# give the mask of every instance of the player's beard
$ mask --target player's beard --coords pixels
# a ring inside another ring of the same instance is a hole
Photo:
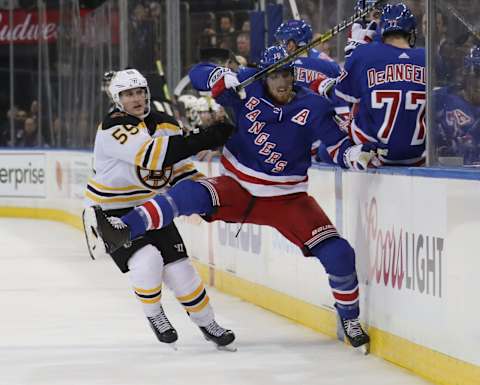
[[[272,87],[268,87],[268,92],[273,101],[277,104],[284,105],[290,102],[293,98],[294,97],[293,84],[289,84],[291,85]]]

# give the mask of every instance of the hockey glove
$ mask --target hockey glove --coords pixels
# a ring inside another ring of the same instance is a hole
[[[359,45],[366,44],[372,42],[376,34],[377,24],[375,21],[370,21],[365,27],[360,23],[354,23],[351,28],[350,35],[347,44],[344,49],[345,53],[345,57],[349,57],[353,52]]]
[[[239,83],[237,76],[234,72],[227,68],[221,67],[217,67],[212,73],[209,78],[209,84],[212,93],[212,97],[216,98],[222,94],[229,89],[234,89]],[[246,94],[244,90],[241,90],[238,94],[241,100],[246,98]]]
[[[333,89],[337,83],[337,78],[327,78],[319,77],[311,83],[309,87],[315,92],[324,97],[330,100],[330,96],[333,90]]]
[[[377,144],[371,143],[362,144],[354,145],[346,149],[343,155],[343,161],[346,167],[350,169],[359,170],[363,171],[370,167],[375,168],[381,166],[382,162],[378,158],[379,155],[385,156],[389,153],[387,149],[379,148]]]

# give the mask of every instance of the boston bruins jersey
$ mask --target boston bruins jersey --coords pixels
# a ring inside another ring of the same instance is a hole
[[[105,118],[98,128],[94,148],[94,176],[89,180],[86,191],[86,205],[100,205],[104,210],[131,207],[141,204],[181,180],[188,178],[200,178],[204,176],[198,172],[189,158],[181,160],[172,164],[167,164],[166,155],[172,137],[183,134],[176,120],[170,116],[164,113],[151,112],[144,120],[119,112],[113,112]]]

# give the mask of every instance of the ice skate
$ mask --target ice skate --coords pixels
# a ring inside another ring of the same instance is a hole
[[[218,350],[230,351],[234,352],[238,349],[231,345],[235,339],[235,335],[231,330],[225,329],[219,325],[218,325],[214,319],[212,322],[205,327],[199,327],[203,334],[206,340],[213,342],[216,346]]]
[[[352,319],[340,319],[343,329],[345,335],[352,346],[361,350],[364,354],[368,354],[369,350],[369,346],[370,338],[362,328],[362,327],[357,317]]]
[[[155,334],[158,340],[163,343],[169,344],[175,350],[177,350],[175,343],[176,340],[177,342],[178,336],[176,331],[173,327],[164,312],[162,307],[160,313],[153,317],[147,317],[151,327]]]
[[[84,210],[84,222],[93,228],[103,241],[105,245],[105,249],[107,253],[112,253],[124,245],[128,245],[130,242],[130,231],[127,225],[122,222],[120,218],[112,217],[107,217],[100,207],[101,206],[92,206]]]

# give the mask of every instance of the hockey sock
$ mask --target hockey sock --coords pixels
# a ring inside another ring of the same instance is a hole
[[[357,277],[355,267],[355,253],[353,249],[345,239],[341,238],[329,238],[319,244],[311,250],[320,261],[329,275],[329,282],[335,301],[335,306],[341,318],[346,319],[358,318],[359,314],[359,290]]]
[[[135,295],[141,303],[146,316],[151,317],[158,315],[161,311],[162,280],[164,267],[162,255],[157,248],[151,245],[146,245],[135,252],[130,258],[128,262],[129,276]]]
[[[131,239],[135,239],[147,231],[161,228],[166,226],[172,222],[174,218],[181,215],[202,214],[211,214],[213,207],[209,192],[204,186],[197,182],[188,180],[178,183],[165,194],[160,194],[142,205],[137,207],[121,218],[123,222],[129,226],[131,234]]]
[[[189,259],[183,259],[183,260],[165,265],[164,276],[164,281],[168,288],[172,290],[179,301],[193,322],[200,326],[204,327],[211,323],[214,319],[214,313],[207,293],[203,283],[199,275],[192,265]]]

